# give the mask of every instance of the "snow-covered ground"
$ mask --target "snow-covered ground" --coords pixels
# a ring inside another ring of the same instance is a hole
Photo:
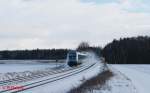
[[[52,68],[63,64],[65,63],[58,63],[56,64],[54,60],[0,60],[0,73],[15,72],[20,72],[27,71],[38,70],[46,68]]]
[[[127,77],[118,70],[113,67],[109,65],[109,68],[113,73],[114,74],[113,77],[111,77],[109,81],[108,79],[104,85],[102,85],[102,86],[99,90],[99,87],[96,91],[95,88],[92,93],[137,93],[136,89],[129,78]],[[89,93],[91,93],[90,91]]]
[[[150,65],[111,65],[115,68],[131,80],[131,81],[135,87],[137,91],[137,93],[150,93]]]
[[[97,64],[93,66],[93,67],[78,74],[62,79],[51,83],[47,84],[31,89],[30,89],[26,91],[20,92],[23,93],[66,93],[71,89],[77,87],[84,82],[89,79],[96,75],[102,71],[104,70],[102,69],[101,68],[102,65],[98,63]]]
[[[21,72],[26,71],[37,70],[46,68],[51,67],[51,68],[56,66],[56,65],[48,63],[45,63],[41,64],[43,63],[40,63],[36,64],[0,64],[0,73],[14,72]]]
[[[0,60],[0,62],[3,62],[3,64],[0,64],[0,81],[6,80],[13,79],[17,77],[27,76],[37,73],[48,70],[48,71],[52,70],[57,67],[61,65],[64,65],[64,63],[57,63],[57,64],[53,62],[54,63],[50,62],[52,63],[48,63],[47,64],[48,60],[42,60],[44,61],[40,60],[41,61],[37,60],[38,61],[34,60],[26,60],[28,61],[24,60]]]
[[[137,65],[133,64],[135,65],[109,65],[110,70],[114,73],[114,75],[111,79],[107,81],[105,85],[100,89],[96,90],[92,90],[94,91],[91,93],[150,93],[150,65]]]
[[[44,63],[55,63],[57,61],[55,60],[0,60],[0,64],[27,64],[27,63],[31,64]],[[59,60],[58,59],[59,63],[62,63],[66,61],[64,60]]]

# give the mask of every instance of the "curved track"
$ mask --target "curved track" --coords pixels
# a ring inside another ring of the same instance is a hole
[[[59,75],[57,75],[53,76],[45,79],[33,82],[30,82],[26,84],[25,84],[20,85],[24,88],[20,90],[6,90],[0,91],[0,93],[16,93],[28,90],[36,87],[44,85],[49,83],[54,82],[58,80],[60,80],[70,76],[72,76],[79,73],[84,71],[94,66],[95,64],[96,63],[92,64],[91,64],[83,66],[76,68],[70,68],[64,71],[64,70],[57,72],[55,73]],[[38,77],[39,78],[42,76],[43,77],[47,75],[49,75],[49,73],[45,74],[47,73],[44,74],[40,76],[37,75],[36,78]],[[9,83],[4,82],[0,84],[4,85],[6,85]],[[35,77],[30,77],[33,78]],[[60,74],[58,74],[59,72]],[[8,80],[7,82],[9,82]],[[16,80],[15,82],[17,82]],[[25,79],[26,81],[26,78]],[[12,81],[13,83],[13,80]],[[19,83],[19,80],[18,81]]]

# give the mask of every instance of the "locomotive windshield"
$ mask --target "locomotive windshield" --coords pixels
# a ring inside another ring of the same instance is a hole
[[[69,54],[69,59],[72,60],[76,60],[76,53],[71,53],[73,54]]]
[[[71,51],[68,56],[70,61],[75,61],[76,59],[76,52],[75,51]]]

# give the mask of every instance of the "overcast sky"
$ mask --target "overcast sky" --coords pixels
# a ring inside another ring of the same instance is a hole
[[[114,39],[118,39],[121,37],[128,37],[142,35],[146,35],[150,36],[150,0],[0,0],[0,50],[7,49],[25,49],[48,48],[75,48],[82,41],[88,41],[92,45],[98,45],[103,46]]]

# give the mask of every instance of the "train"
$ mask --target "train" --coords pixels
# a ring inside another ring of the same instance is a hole
[[[67,63],[70,67],[75,66],[82,64],[83,60],[89,56],[85,53],[78,52],[75,50],[70,50],[67,55]]]

